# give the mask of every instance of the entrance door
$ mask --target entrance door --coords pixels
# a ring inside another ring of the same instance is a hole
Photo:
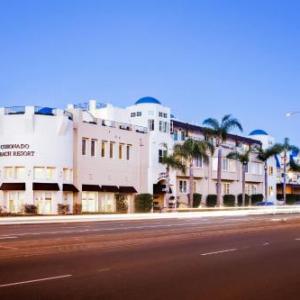
[[[23,211],[24,201],[24,192],[22,191],[11,191],[7,193],[8,208],[9,212],[14,213],[19,213]]]
[[[82,211],[85,212],[96,212],[98,211],[98,207],[97,203],[98,199],[98,193],[96,192],[83,192],[82,195]]]

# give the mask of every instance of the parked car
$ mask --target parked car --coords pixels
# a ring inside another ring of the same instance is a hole
[[[272,202],[268,201],[264,202],[266,201],[260,201],[262,202],[257,202],[256,205],[259,206],[272,206],[275,204]]]

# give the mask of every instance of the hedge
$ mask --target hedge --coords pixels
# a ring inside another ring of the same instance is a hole
[[[37,206],[35,205],[29,204],[25,204],[24,209],[26,214],[37,214]]]
[[[207,194],[206,203],[207,207],[215,207],[217,204],[217,195],[213,194],[209,194],[208,196]]]
[[[135,212],[149,212],[152,210],[153,206],[153,197],[151,194],[143,193],[145,194],[140,194],[136,195],[135,200]]]
[[[236,199],[235,195],[228,194],[223,196],[223,200],[224,206],[229,207],[231,207],[235,206],[235,199]]]
[[[198,193],[194,193],[193,196],[193,208],[197,208],[199,207],[201,203],[202,195]]]
[[[262,202],[264,199],[264,195],[262,194],[253,194],[252,196],[251,194],[251,199],[252,205],[254,205],[259,202]]]
[[[242,200],[242,196],[244,195],[240,194],[238,196],[238,206],[242,206],[243,205]],[[245,206],[248,206],[249,205],[249,201],[250,197],[248,194],[245,194]]]
[[[291,205],[295,204],[295,202],[300,201],[300,194],[287,194],[286,197],[286,204]],[[277,200],[283,200],[283,196],[282,194],[278,194],[277,196]]]
[[[117,194],[115,195],[116,201],[116,212],[119,213],[127,213],[128,211],[128,203],[125,195],[121,194]]]

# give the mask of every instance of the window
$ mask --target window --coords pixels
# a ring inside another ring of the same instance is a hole
[[[86,155],[87,153],[87,140],[88,139],[84,138],[82,140],[82,155]]]
[[[178,139],[178,131],[176,130],[174,130],[174,134],[173,135],[174,141],[177,141]]]
[[[91,141],[91,156],[93,156],[93,158],[96,154],[96,145],[97,141],[93,139]]]
[[[163,122],[163,132],[167,132],[168,130],[168,122]]]
[[[101,157],[105,157],[106,145],[106,141],[102,141],[101,146]]]
[[[222,161],[222,170],[225,171],[229,171],[229,160],[227,158],[223,158]]]
[[[269,166],[269,176],[273,176],[274,172],[273,166]]]
[[[110,158],[113,158],[114,154],[114,142],[110,142],[110,153],[109,151],[110,155]]]
[[[34,167],[34,179],[45,179],[45,171],[43,167]]]
[[[161,112],[159,112],[159,117],[163,117],[163,113]]]
[[[202,168],[203,164],[203,160],[202,157],[198,157],[194,159],[194,166],[198,168]]]
[[[123,159],[123,144],[119,144],[119,159]]]
[[[227,195],[230,194],[230,183],[223,183],[223,194]]]
[[[52,167],[47,167],[46,170],[46,178],[47,180],[51,180],[55,179],[55,173],[56,169]]]
[[[135,111],[134,113],[133,111],[131,114],[131,117],[135,117],[136,115]]]
[[[162,132],[163,130],[163,122],[161,121],[159,121],[159,131]]]
[[[130,160],[130,153],[131,145],[127,145],[126,148],[126,159],[129,160]]]
[[[142,112],[137,112],[136,115],[138,117],[142,116]]]
[[[274,194],[273,186],[269,186],[269,192],[268,190],[269,196],[273,196]]]
[[[163,161],[163,157],[167,155],[167,150],[165,150],[159,149],[158,153],[159,157],[158,159],[159,163],[162,163]]]
[[[73,175],[73,170],[68,168],[64,168],[63,171],[63,177],[65,182],[69,182],[72,181]]]
[[[14,171],[13,167],[5,167],[4,170],[4,175],[5,179],[13,179],[14,177]]]
[[[185,131],[181,131],[181,140],[184,141],[186,137],[186,135]]]
[[[187,193],[187,181],[183,180],[180,180],[179,183],[179,189],[180,193]]]
[[[153,119],[149,119],[148,122],[148,127],[149,131],[154,131],[155,128],[154,123],[155,121]]]
[[[168,116],[167,112],[166,114],[165,112],[163,115],[164,118],[167,118]]]
[[[25,168],[23,167],[16,167],[16,179],[24,179],[25,177]]]

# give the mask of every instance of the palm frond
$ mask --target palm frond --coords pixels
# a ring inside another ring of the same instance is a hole
[[[300,172],[300,164],[296,163],[293,157],[290,157],[289,170],[295,172]]]
[[[220,127],[220,125],[217,119],[213,118],[208,118],[203,121],[203,125],[207,126],[216,131],[218,131]]]

